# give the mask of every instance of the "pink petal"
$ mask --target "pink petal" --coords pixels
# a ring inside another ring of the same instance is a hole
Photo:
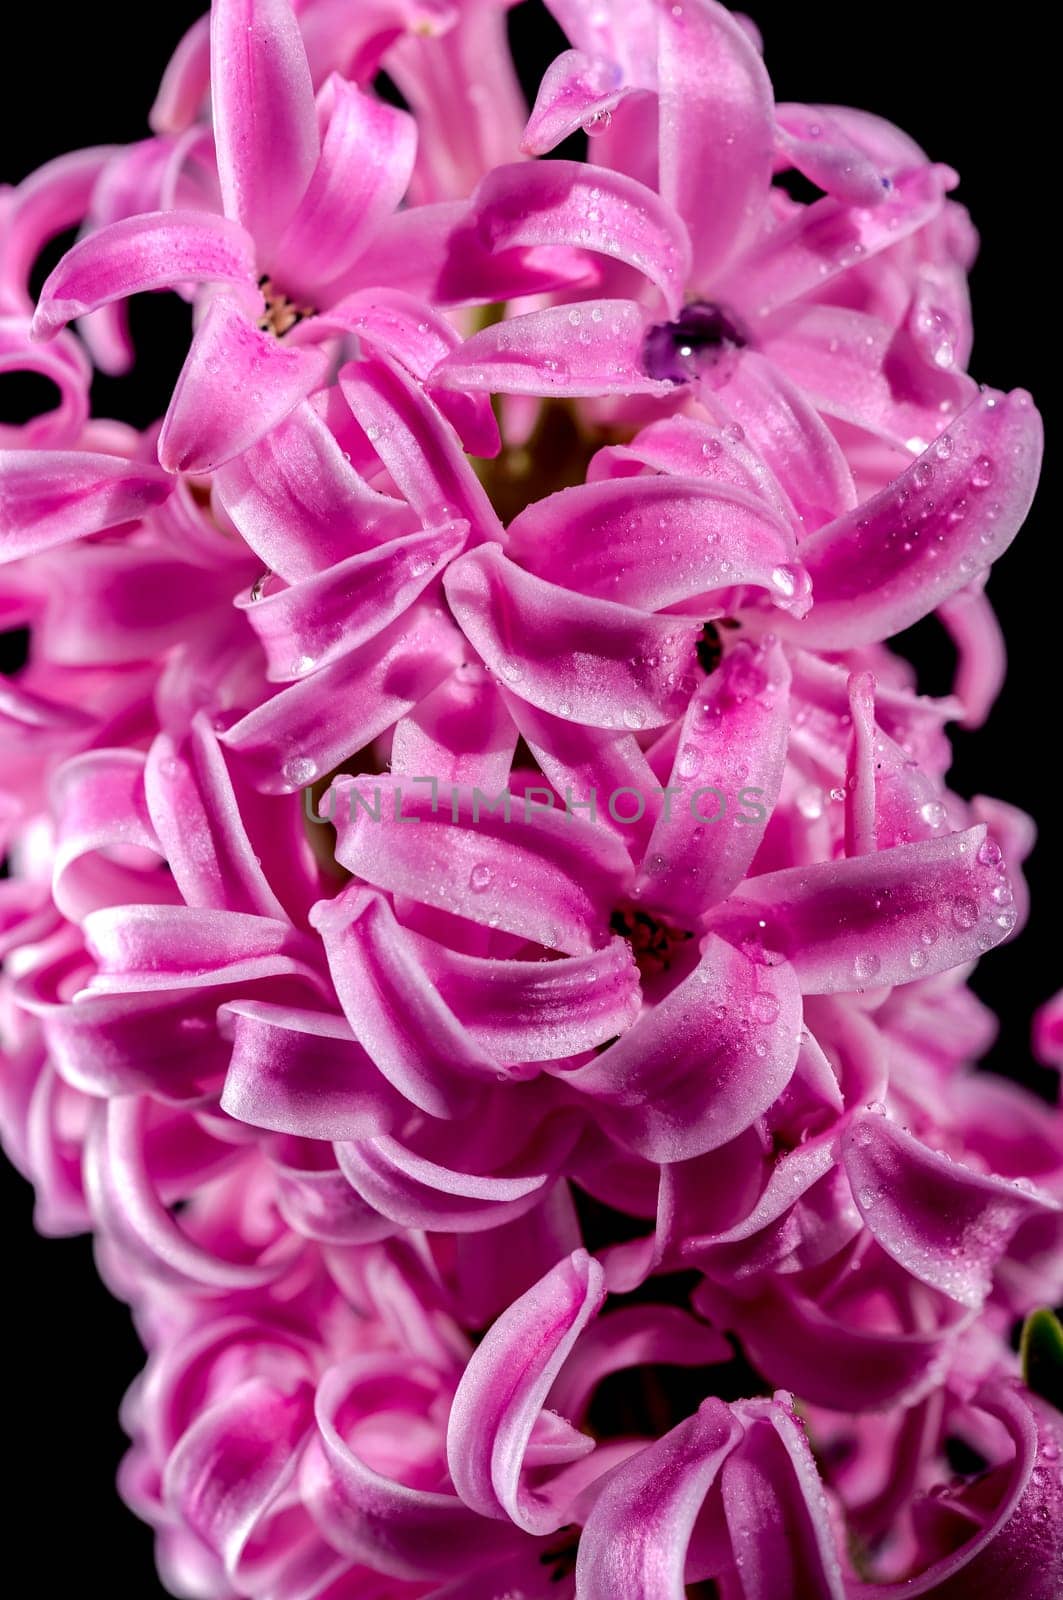
[[[315,1140],[347,1139],[381,1133],[397,1123],[408,1109],[377,1070],[341,1016],[260,1001],[238,1000],[225,1004],[220,1015],[232,1031],[233,1051],[221,1100],[222,1108],[242,1122]]]
[[[802,645],[837,649],[884,638],[912,624],[962,587],[1006,550],[1023,522],[1035,491],[1041,454],[1041,420],[1024,390],[1005,396],[990,391],[981,396],[922,457],[877,496],[818,531],[803,544],[801,554],[813,581],[814,605],[806,621],[799,623],[780,618],[780,631],[799,633]]]
[[[460,1115],[476,1104],[480,1087],[497,1081],[500,1063],[468,1033],[443,1000],[423,968],[416,939],[398,923],[384,898],[356,885],[315,908],[310,919],[322,937],[335,989],[351,1028],[381,1074],[407,1101],[435,1117]]]
[[[491,805],[498,797],[455,791],[441,802],[424,784],[407,786],[395,777],[374,779],[338,779],[334,791],[337,859],[368,882],[488,926],[497,927],[569,954],[583,954],[606,944],[609,914],[632,872],[627,852],[613,836],[576,817],[522,803],[516,796],[504,811]]]
[[[410,374],[426,384],[433,399],[458,433],[468,454],[492,457],[501,449],[498,428],[487,396],[439,391],[439,381],[434,371],[449,353],[458,349],[462,339],[442,314],[403,290],[375,288],[355,291],[318,316],[310,326],[334,325],[356,334],[361,344],[378,354],[394,357]]]
[[[595,1501],[580,1540],[577,1568],[578,1592],[582,1600],[616,1600],[617,1595],[639,1595],[642,1600],[677,1600],[683,1593],[688,1550],[702,1504],[718,1478],[722,1466],[743,1432],[728,1405],[711,1397],[692,1415],[656,1442],[640,1450],[609,1476]]]
[[[757,644],[742,642],[729,651],[700,694],[693,696],[681,729],[669,783],[674,788],[673,805],[659,817],[645,849],[641,893],[647,904],[662,909],[682,924],[727,896],[747,873],[777,800],[782,779],[790,724],[789,667],[781,647],[769,638]]]
[[[12,193],[4,209],[4,283],[1,290],[5,311],[13,310],[20,314],[29,307],[29,281],[33,266],[44,245],[58,234],[82,222],[90,207],[92,193],[101,173],[118,152],[117,146],[100,146],[74,151],[48,162],[29,175]]]
[[[929,362],[918,353],[905,329],[897,330],[877,316],[847,307],[796,303],[772,317],[761,342],[762,352],[797,384],[820,411],[871,432],[901,447],[910,448],[910,440],[933,440],[948,417],[964,410],[978,395],[974,381],[961,372]]]
[[[312,1419],[310,1383],[302,1383],[288,1392],[256,1376],[234,1386],[228,1394],[203,1409],[167,1460],[164,1489],[167,1501],[210,1549],[217,1552],[230,1572],[270,1506],[291,1479],[297,1465],[298,1453]]]
[[[780,150],[791,165],[828,194],[847,205],[858,207],[871,207],[880,203],[888,186],[875,164],[824,107],[788,104],[775,107]]]
[[[487,546],[462,557],[449,568],[443,582],[453,613],[488,667],[525,700],[566,720],[575,719],[598,727],[624,729],[660,726],[680,713],[695,681],[691,675],[698,628],[680,619],[651,616],[624,605],[578,595],[523,570],[495,548]]]
[[[712,934],[704,941],[700,963],[690,975],[639,1019],[638,1023],[588,1065],[564,1073],[563,1083],[592,1098],[608,1130],[628,1147],[655,1162],[677,1162],[720,1147],[746,1129],[770,1106],[795,1071],[802,1009],[796,978],[788,965],[762,968]]]
[[[605,946],[589,954],[543,962],[479,957],[447,950],[442,945],[422,952],[422,962],[445,1002],[466,1027],[471,1038],[500,1062],[523,1063],[572,1057],[616,1037],[630,1026],[639,1008],[639,977],[628,941],[616,937]]]
[[[793,1389],[810,1403],[856,1413],[914,1404],[939,1384],[956,1335],[970,1318],[956,1308],[947,1326],[928,1326],[912,1332],[898,1332],[892,1322],[886,1330],[875,1328],[873,1317],[858,1303],[851,1322],[833,1306],[823,1307],[784,1276],[764,1279],[755,1298],[733,1302],[730,1316],[708,1289],[695,1291],[695,1306],[719,1325],[735,1329],[750,1360],[771,1382]],[[929,1324],[928,1309],[921,1300],[919,1309]]]
[[[355,555],[293,585],[236,601],[265,647],[270,681],[293,680],[328,666],[376,636],[410,606],[464,546],[467,529],[465,523],[454,523],[412,534]]]
[[[443,784],[478,787],[493,795],[507,786],[518,732],[492,678],[477,663],[462,664],[396,725],[392,746],[391,770],[399,777],[434,776]]]
[[[271,571],[290,582],[309,577],[358,552],[365,552],[414,529],[411,513],[401,502],[370,489],[343,454],[342,448],[312,405],[301,401],[285,419],[236,459],[227,462],[214,481],[221,504],[243,538]]]
[[[1000,624],[992,605],[979,585],[973,584],[958,591],[938,608],[938,614],[957,652],[957,662],[954,692],[964,709],[960,725],[968,729],[980,728],[988,717],[1003,687],[1006,671],[1006,644]]]
[[[347,1440],[347,1433],[358,1434],[350,1425],[386,1406],[415,1416],[438,1401],[439,1373],[394,1356],[361,1354],[327,1370],[318,1386],[315,1402],[319,1438],[306,1459],[301,1476],[302,1495],[315,1520],[335,1548],[381,1572],[412,1580],[468,1573],[468,1551],[474,1547],[485,1563],[511,1544],[511,1531],[486,1523],[452,1493],[411,1487],[374,1469]]]
[[[979,1525],[966,1542],[913,1578],[896,1583],[850,1585],[851,1600],[900,1600],[900,1596],[926,1596],[936,1600],[996,1600],[1013,1595],[1026,1600],[1054,1600],[1063,1581],[1063,1493],[1058,1464],[1062,1447],[1057,1413],[1019,1391],[998,1382],[981,1390],[975,1402],[1003,1424],[1015,1445],[1000,1504],[987,1516],[986,1507],[976,1506]]]
[[[213,119],[219,178],[226,215],[241,223],[257,242],[259,260],[267,269],[280,236],[306,190],[318,158],[320,143],[312,80],[296,18],[287,0],[216,0],[211,13],[211,78]]]
[[[470,1359],[454,1397],[447,1434],[447,1457],[454,1486],[464,1503],[485,1517],[509,1517],[528,1532],[540,1535],[554,1531],[565,1520],[565,1506],[552,1503],[548,1485],[532,1489],[523,1481],[524,1459],[551,1385],[584,1326],[591,1320],[604,1298],[604,1278],[600,1264],[581,1250],[562,1262],[500,1316]],[[593,1441],[585,1439],[586,1450],[593,1449]]]
[[[347,364],[341,371],[339,381],[345,400],[400,491],[429,527],[459,519],[468,522],[472,543],[501,539],[501,525],[487,495],[466,456],[454,429],[414,380],[394,360],[380,358]]]
[[[761,225],[770,187],[773,163],[774,115],[772,88],[761,57],[736,19],[713,0],[695,0],[691,4],[659,10],[660,192],[686,222],[693,247],[690,280],[696,288],[708,289],[753,238]]]
[[[32,324],[33,337],[46,340],[53,337],[66,323],[95,309],[137,293],[191,283],[231,284],[250,314],[255,315],[260,305],[253,244],[247,233],[235,223],[203,211],[162,211],[124,218],[86,236],[69,250],[44,283]]]
[[[642,345],[651,317],[634,302],[623,300],[587,300],[573,306],[554,306],[510,318],[475,333],[435,369],[432,381],[453,389],[539,395],[582,396],[613,394],[667,395],[674,386],[648,377],[642,367]]]
[[[283,284],[289,295],[304,295],[313,304],[330,297],[325,286],[344,276],[374,238],[384,220],[398,207],[409,183],[418,138],[413,118],[333,74],[319,93],[319,109],[326,126],[320,157],[308,186],[277,247],[277,259],[283,266]]]
[[[746,1437],[724,1464],[721,1479],[721,1499],[736,1567],[740,1570],[744,1595],[750,1600],[774,1600],[780,1591],[798,1600],[845,1600],[846,1593],[826,1498],[802,1422],[795,1415],[792,1396],[781,1392],[771,1400],[736,1401],[735,1409],[747,1424]]]
[[[884,199],[873,208],[851,208],[829,197],[802,208],[796,216],[776,227],[732,268],[719,289],[724,298],[757,320],[813,291],[829,286],[833,279],[898,243],[933,219],[942,209],[944,187],[956,179],[950,169],[924,166],[899,178]]]
[[[62,764],[52,781],[52,800],[56,821],[56,846],[52,872],[52,894],[56,907],[73,922],[101,906],[141,902],[152,899],[155,891],[161,901],[175,898],[159,869],[164,854],[146,809],[144,790],[144,759],[138,751],[89,751]],[[141,851],[147,856],[135,865]]]
[[[164,733],[157,736],[149,751],[144,782],[147,808],[170,870],[187,906],[220,908],[283,920],[286,914],[267,879],[246,832],[237,792],[208,719],[200,715],[183,741],[176,741]]]
[[[78,341],[70,337],[57,340],[47,347],[30,341],[28,321],[23,317],[0,316],[0,380],[7,373],[34,372],[48,379],[58,392],[58,401],[55,406],[20,425],[0,423],[0,448],[28,446],[53,448],[75,444],[88,417],[88,386],[92,374]]]
[[[734,365],[730,379],[715,392],[709,383],[699,384],[700,398],[711,416],[733,430],[736,423],[789,498],[808,533],[856,506],[857,496],[851,470],[839,445],[799,388],[756,352],[746,351]]]
[[[181,133],[196,120],[207,100],[210,78],[210,17],[205,15],[191,25],[181,39],[169,60],[149,115],[149,123],[155,133]]]
[[[167,499],[174,485],[156,466],[136,464],[123,458],[83,451],[0,450],[0,561],[10,561],[141,519]]]
[[[985,851],[985,826],[853,858],[783,870],[747,880],[729,902],[711,917],[712,925],[732,939],[751,941],[792,960],[805,994],[857,991],[928,977],[974,959],[1007,936],[1014,924],[1014,912],[1001,910],[992,893],[1001,881],[999,852]]]
[[[1030,1217],[1047,1215],[1058,1208],[1048,1196],[1022,1190],[1003,1178],[983,1175],[951,1162],[881,1116],[862,1114],[854,1118],[842,1139],[843,1161],[866,1226],[884,1250],[914,1276],[966,1306],[980,1307],[990,1291],[994,1269],[1016,1229]]]
[[[326,379],[330,362],[325,352],[284,343],[256,327],[233,296],[217,295],[197,330],[169,406],[158,440],[159,460],[168,471],[200,475],[211,472],[258,441]]]
[[[674,315],[682,302],[683,287],[689,275],[689,246],[685,226],[672,208],[644,185],[619,173],[568,161],[551,161],[498,167],[482,181],[474,198],[474,220],[479,233],[492,249],[569,245],[605,255],[634,267],[660,289],[669,312]]]
[[[372,1208],[401,1227],[461,1234],[501,1226],[531,1211],[554,1182],[581,1129],[574,1122],[547,1132],[521,1158],[487,1174],[465,1172],[466,1156],[461,1170],[432,1160],[393,1137],[364,1138],[337,1146],[337,1157],[348,1182]]]
[[[413,608],[353,652],[287,687],[246,714],[221,735],[221,743],[236,754],[250,781],[264,794],[285,794],[302,789],[340,764],[394,724],[457,665],[461,655],[461,638],[441,612]]]
[[[530,572],[600,600],[655,612],[745,583],[765,588],[780,606],[807,607],[807,594],[795,563],[791,530],[759,499],[738,488],[702,480],[645,475],[574,486],[532,504],[509,526],[509,554]],[[720,606],[707,602],[697,608],[709,615],[720,615]]]
[[[606,124],[613,111],[632,91],[631,86],[624,84],[619,66],[603,57],[592,57],[579,50],[564,51],[552,61],[541,80],[533,109],[524,131],[522,150],[532,156],[547,154],[570,135],[593,123]]]

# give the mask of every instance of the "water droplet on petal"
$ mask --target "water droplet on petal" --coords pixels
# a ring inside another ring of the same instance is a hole
[[[970,930],[977,922],[979,913],[976,901],[963,895],[953,900],[951,908],[951,918],[955,927],[962,931]]]
[[[296,787],[302,787],[312,782],[317,775],[317,765],[310,757],[291,757],[284,765],[283,772],[285,780],[290,784]]]

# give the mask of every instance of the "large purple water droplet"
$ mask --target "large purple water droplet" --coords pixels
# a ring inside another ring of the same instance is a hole
[[[642,350],[643,365],[647,375],[656,380],[677,383],[689,381],[697,377],[727,352],[744,347],[748,342],[746,335],[719,305],[705,301],[695,301],[685,305],[675,321],[652,325],[646,333]]]

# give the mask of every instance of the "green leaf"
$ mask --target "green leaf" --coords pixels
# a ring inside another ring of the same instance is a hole
[[[1029,1389],[1063,1412],[1063,1325],[1053,1311],[1046,1307],[1030,1313],[1025,1322],[1020,1346],[1024,1381]]]

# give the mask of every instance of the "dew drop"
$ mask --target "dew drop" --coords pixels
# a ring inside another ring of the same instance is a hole
[[[977,923],[979,914],[976,902],[969,897],[961,896],[953,900],[951,908],[951,919],[955,927],[962,931],[967,931]]]
[[[307,757],[292,757],[284,764],[283,773],[285,780],[293,786],[302,787],[312,782],[317,775],[317,765],[313,760]]]
[[[768,993],[756,993],[751,999],[749,1008],[751,1016],[755,1022],[764,1025],[769,1025],[778,1019],[780,1008],[778,1000],[772,995]]]
[[[471,870],[469,878],[469,886],[474,892],[481,893],[487,889],[493,880],[493,872],[486,863],[477,863]]]

